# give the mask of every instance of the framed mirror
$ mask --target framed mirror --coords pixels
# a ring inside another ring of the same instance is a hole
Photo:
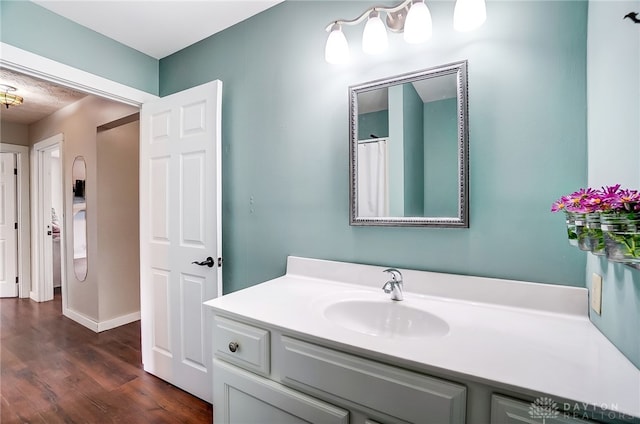
[[[468,228],[468,116],[467,93],[467,61],[461,61],[416,72],[387,78],[350,87],[350,225],[453,227]]]
[[[72,170],[73,213],[73,267],[76,278],[80,281],[85,281],[87,274],[87,229],[86,186],[86,164],[83,157],[79,156],[74,159]]]

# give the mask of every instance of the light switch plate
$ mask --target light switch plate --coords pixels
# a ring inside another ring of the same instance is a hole
[[[601,314],[602,294],[602,276],[598,274],[594,273],[592,276],[591,297],[591,307],[594,312],[599,315]]]

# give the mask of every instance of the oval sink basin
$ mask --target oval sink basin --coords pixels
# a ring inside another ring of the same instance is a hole
[[[345,300],[331,304],[325,308],[324,313],[325,317],[338,325],[350,330],[374,336],[385,337],[424,337],[445,336],[449,331],[449,326],[444,320],[428,312],[390,300]]]

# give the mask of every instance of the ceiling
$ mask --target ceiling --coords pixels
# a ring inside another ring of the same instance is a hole
[[[15,94],[24,98],[24,103],[18,106],[0,107],[0,120],[3,122],[10,122],[27,125],[34,123],[60,109],[85,97],[87,94],[65,87],[3,68],[0,68],[0,84],[4,84],[16,88]]]
[[[457,97],[457,79],[456,74],[450,74],[441,76],[421,79],[411,83],[424,104],[435,101]],[[388,109],[388,88],[382,88],[358,93],[358,114],[364,114]]]
[[[142,0],[125,1],[119,0],[32,0],[37,4],[69,19],[141,52],[158,59],[171,54],[227,28],[284,1],[280,0]],[[15,72],[0,67],[0,84],[10,85],[18,90],[14,93],[24,98],[23,105],[0,109],[0,121],[5,122],[12,122],[20,124],[31,124],[49,115],[57,110],[86,96],[88,94]]]
[[[130,47],[157,59],[165,57],[225,29],[267,9],[284,0],[137,0],[130,1],[114,0],[31,0],[36,4]]]

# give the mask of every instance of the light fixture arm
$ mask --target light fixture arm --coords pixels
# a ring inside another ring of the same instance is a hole
[[[364,11],[361,15],[354,19],[350,20],[340,19],[333,21],[324,29],[329,33],[335,24],[339,25],[353,26],[362,22],[369,17],[370,13],[374,11],[379,12],[384,12],[388,14],[396,12],[404,8],[415,0],[405,0],[400,3],[394,6],[389,7],[381,6],[376,6],[368,9]]]

